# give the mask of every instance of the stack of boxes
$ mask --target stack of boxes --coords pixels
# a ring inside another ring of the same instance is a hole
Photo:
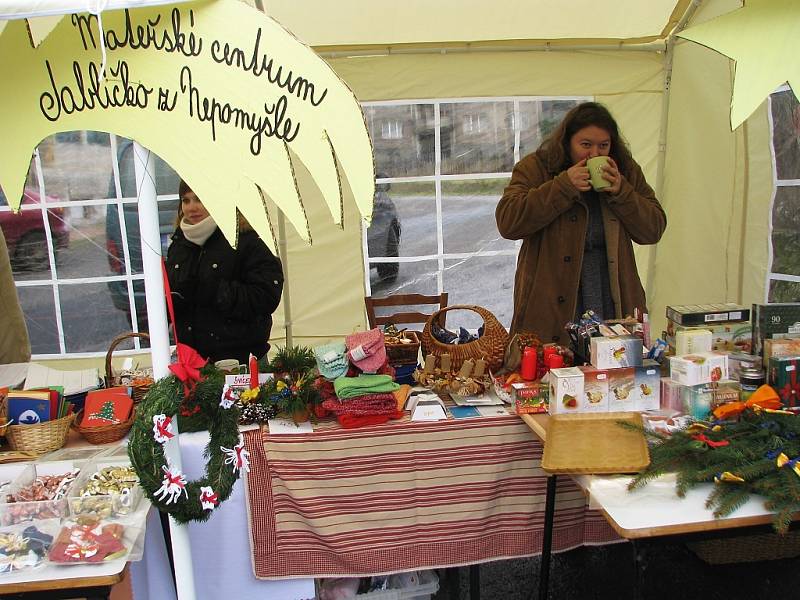
[[[592,337],[590,341],[590,357],[591,365],[551,370],[549,376],[550,396],[550,414],[611,412],[624,411],[642,411],[658,409],[660,404],[660,366],[655,361],[643,359],[643,344],[641,338],[630,335],[613,335],[615,336]]]
[[[753,338],[754,352],[762,355],[767,375],[767,383],[775,389],[786,407],[796,409],[800,408],[800,383],[798,379],[798,369],[800,369],[800,303],[778,303],[774,304],[753,305]]]
[[[749,353],[752,346],[752,340],[749,308],[734,304],[667,306],[667,330],[664,335],[668,345],[669,367],[669,377],[661,379],[662,406],[701,419],[707,418],[710,412],[720,404],[739,400],[738,365],[751,365],[755,360]]]

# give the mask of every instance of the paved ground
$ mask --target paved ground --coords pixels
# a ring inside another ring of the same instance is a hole
[[[550,600],[596,600],[641,598],[645,600],[668,600],[691,599],[714,600],[770,600],[800,598],[800,559],[796,558],[724,565],[709,565],[701,560],[683,544],[637,546],[642,566],[640,573],[640,594],[636,595],[633,547],[629,542],[592,548],[581,548],[554,556],[551,565]],[[489,563],[481,566],[481,600],[531,600],[537,598],[539,557]],[[467,568],[460,570],[460,590],[452,596],[444,580],[434,600],[467,600],[469,596]]]

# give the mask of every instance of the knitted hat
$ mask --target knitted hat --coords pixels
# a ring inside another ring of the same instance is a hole
[[[387,358],[384,342],[384,334],[378,327],[364,332],[357,332],[347,336],[345,341],[348,351],[348,356],[351,362],[365,373],[375,373],[383,365]]]
[[[347,358],[345,344],[341,342],[335,342],[328,344],[319,346],[314,348],[314,352],[320,374],[328,380],[332,380],[345,374],[349,366]]]

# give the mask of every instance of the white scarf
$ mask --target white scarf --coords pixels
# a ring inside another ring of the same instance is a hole
[[[197,224],[191,224],[184,219],[181,220],[180,227],[186,239],[199,246],[203,246],[216,229],[216,224],[212,217],[208,216]]]

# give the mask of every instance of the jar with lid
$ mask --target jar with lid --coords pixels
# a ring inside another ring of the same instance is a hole
[[[765,383],[765,376],[763,370],[757,367],[752,368],[744,368],[740,370],[739,378],[740,386],[740,400],[745,401],[762,385]]]

